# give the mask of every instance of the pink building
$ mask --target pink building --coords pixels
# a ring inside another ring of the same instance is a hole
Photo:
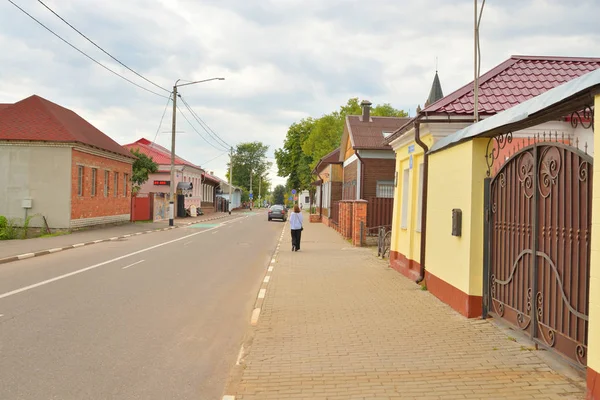
[[[184,204],[186,209],[193,205],[202,208],[204,213],[215,211],[215,199],[216,189],[219,185],[219,180],[208,174],[198,166],[176,155],[175,158],[175,191],[184,197]],[[144,138],[135,142],[122,146],[129,150],[135,149],[153,159],[159,166],[157,173],[150,174],[149,179],[140,189],[140,193],[170,193],[170,184],[171,152],[165,148]],[[191,183],[191,190],[189,185],[183,183]]]

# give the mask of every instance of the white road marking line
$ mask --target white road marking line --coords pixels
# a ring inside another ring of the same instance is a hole
[[[259,299],[264,299],[266,294],[266,289],[260,289],[258,296]]]
[[[268,272],[272,272],[273,271],[273,267],[271,265],[268,269]]]
[[[272,258],[271,263],[275,263],[276,262],[275,258]]]
[[[0,294],[0,299],[12,296],[47,284],[73,276],[99,267],[124,259],[173,243],[187,239],[219,228],[219,226],[211,228],[185,236],[162,243],[143,249],[109,260],[84,268],[43,281],[8,292]]]
[[[94,240],[93,243],[99,243],[105,240],[101,239],[98,239],[100,240]]]
[[[5,314],[0,314],[0,317],[3,317],[4,315]]]
[[[268,283],[270,280],[270,276],[266,276],[263,281],[264,283]]]
[[[238,354],[237,360],[236,361],[236,365],[240,365],[241,360],[243,356],[244,348],[244,346],[242,345]]]
[[[139,232],[135,233],[135,235],[141,235],[144,233],[142,232]]]
[[[50,248],[49,253],[54,253],[59,252],[63,250],[62,248],[53,248],[55,249],[51,249]]]
[[[121,269],[126,269],[141,263],[145,261],[146,260],[141,260],[139,261],[124,267]]]
[[[113,241],[120,239],[117,237],[113,237],[108,240]]]
[[[253,325],[253,326],[257,324],[260,314],[261,310],[260,308],[255,308],[252,313],[251,320],[251,325]]]
[[[35,257],[35,253],[26,253],[28,254],[23,254],[18,256],[18,259],[21,260],[30,258]]]
[[[235,400],[235,396],[230,395],[227,395],[223,396],[222,400]]]
[[[72,245],[73,248],[81,247],[85,245],[85,243],[80,243]]]

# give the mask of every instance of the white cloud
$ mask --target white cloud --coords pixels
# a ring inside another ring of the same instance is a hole
[[[56,11],[126,64],[169,90],[177,79],[194,80],[222,76],[227,79],[181,88],[181,93],[204,120],[229,144],[258,140],[270,145],[270,158],[275,149],[281,146],[289,125],[306,116],[318,116],[336,109],[350,97],[368,98],[375,103],[390,102],[394,107],[413,110],[425,101],[432,81],[437,56],[443,90],[447,94],[472,80],[473,26],[472,0],[428,0],[409,2],[390,0],[267,0],[260,2],[241,0],[142,0],[89,2],[81,0],[62,0],[47,3]],[[0,2],[0,102],[14,102],[35,93],[74,110],[120,143],[133,142],[141,137],[154,138],[166,100],[139,90],[92,63],[44,30],[7,2]],[[593,0],[583,0],[572,4],[557,0],[487,2],[482,23],[482,73],[514,54],[596,56],[600,55],[600,30],[593,16],[600,15],[600,4]],[[22,6],[61,35],[110,67],[152,90],[160,90],[137,78],[103,54],[35,2],[18,1]],[[177,153],[200,165],[222,153],[206,144],[178,115]],[[168,109],[157,139],[161,145],[170,146],[171,109]],[[227,156],[221,156],[207,164],[206,168],[224,178]],[[274,185],[285,181],[275,177],[276,167],[270,172]]]

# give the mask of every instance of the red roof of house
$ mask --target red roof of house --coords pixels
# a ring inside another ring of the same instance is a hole
[[[479,104],[479,113],[485,115],[492,115],[512,107],[575,78],[600,68],[600,58],[547,57],[543,56],[513,56],[480,77]],[[422,110],[421,114],[442,114],[473,115],[473,81],[447,96],[441,99]]]
[[[343,163],[339,160],[341,151],[340,147],[339,147],[334,150],[328,154],[322,157],[317,164],[314,169],[315,172],[320,170],[321,168],[326,166],[330,164],[339,164]]]
[[[393,117],[383,117],[371,116],[371,120],[366,122],[362,121],[362,116],[356,115],[350,115],[346,117],[346,125],[353,144],[353,149],[390,149],[389,145],[383,143],[385,138],[384,133],[392,133],[409,121],[409,118]]]
[[[133,149],[137,149],[141,153],[153,159],[153,161],[160,165],[171,165],[171,152],[165,148],[144,138],[143,138],[133,143],[122,146],[128,150]],[[200,167],[176,155],[175,160],[175,165],[185,165],[200,169]]]
[[[41,141],[52,142],[79,143],[91,146],[106,151],[133,158],[129,152],[105,134],[74,112],[36,95],[34,95],[16,103],[0,105],[0,140]]]
[[[205,172],[203,174],[205,180],[210,180],[216,183],[220,184],[222,182],[226,182],[224,181],[223,181],[219,178]]]

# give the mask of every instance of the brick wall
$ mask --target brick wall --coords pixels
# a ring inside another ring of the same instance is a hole
[[[377,181],[394,181],[395,175],[395,159],[364,159],[364,180],[363,199],[368,199],[371,197],[376,197],[376,189]]]
[[[368,203],[364,200],[357,200],[351,204],[353,209],[352,214],[352,242],[354,246],[362,246],[365,240],[364,233],[361,241],[361,222],[363,229],[366,225],[367,207]]]
[[[342,199],[347,200],[352,200],[356,199],[356,189],[358,184],[357,171],[358,165],[358,161],[355,161],[344,167],[344,183]]]
[[[131,188],[132,164],[86,153],[73,149],[72,154],[71,177],[71,226],[77,227],[129,220],[131,209]],[[83,166],[83,192],[81,197],[78,192],[78,166]],[[96,168],[96,194],[92,196],[92,168]],[[108,197],[104,194],[105,171],[109,171],[108,178]],[[117,197],[115,197],[114,173],[118,173]],[[124,185],[124,177],[127,173],[129,179],[126,192]],[[88,221],[73,221],[84,219]]]

